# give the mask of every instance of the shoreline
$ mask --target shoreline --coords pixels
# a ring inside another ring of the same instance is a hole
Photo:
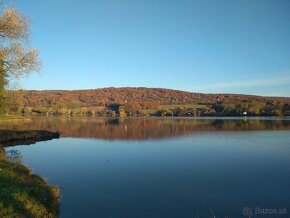
[[[0,130],[0,217],[17,217],[21,218],[32,217],[40,217],[55,218],[59,217],[60,209],[61,190],[58,186],[49,184],[45,179],[37,175],[33,174],[31,169],[27,166],[21,163],[20,160],[15,160],[5,153],[4,147],[12,146],[22,144],[31,144],[42,141],[60,137],[58,133],[41,130],[26,131],[8,130]]]
[[[53,139],[58,138],[60,136],[58,132],[54,132],[43,130],[27,130],[23,131],[15,130],[0,130],[0,145],[1,143],[3,147],[13,146],[21,144],[33,144],[39,141],[44,141]]]

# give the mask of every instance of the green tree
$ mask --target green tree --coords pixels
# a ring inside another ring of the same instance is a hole
[[[0,16],[0,113],[5,111],[7,106],[7,91],[6,93],[7,86],[11,80],[16,80],[23,76],[28,75],[34,71],[39,71],[40,67],[37,50],[30,47],[29,42],[29,24],[28,19],[15,9],[9,8],[4,10]]]
[[[212,105],[212,109],[213,109],[218,113],[222,113],[224,110],[224,106],[222,102],[220,102]]]

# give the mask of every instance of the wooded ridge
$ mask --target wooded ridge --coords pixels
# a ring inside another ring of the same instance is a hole
[[[268,97],[252,95],[234,94],[213,94],[195,93],[183,91],[159,88],[143,88],[145,87],[134,88],[130,87],[118,88],[110,87],[112,88],[105,88],[86,90],[57,90],[37,91],[33,90],[23,91],[18,91],[18,96],[14,103],[9,104],[14,107],[14,112],[29,113],[46,113],[69,114],[91,114],[112,116],[151,115],[171,116],[188,115],[190,116],[215,115],[288,115],[289,111],[290,97]]]

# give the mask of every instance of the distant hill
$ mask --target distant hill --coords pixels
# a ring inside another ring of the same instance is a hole
[[[248,101],[264,102],[269,101],[277,101],[283,103],[290,103],[290,97],[265,97],[253,95],[233,94],[211,94],[195,93],[183,91],[159,88],[124,88],[104,88],[88,90],[71,90],[73,91],[61,90],[35,91],[32,90],[28,91],[23,91],[23,99],[25,107],[50,107],[56,104],[64,105],[69,107],[78,106],[90,107],[95,106],[107,106],[114,103],[123,104],[130,102],[134,102],[140,104],[145,108],[151,108],[156,106],[154,105],[176,105],[199,104],[203,104],[219,102]]]
[[[159,88],[136,88],[126,87],[124,88],[105,88],[89,90],[74,90],[70,91],[60,90],[34,91],[21,91],[18,99],[15,104],[11,103],[11,111],[15,114],[24,114],[79,115],[108,116],[113,117],[117,116],[121,117],[130,116],[146,116],[150,115],[159,116],[286,116],[290,116],[290,98],[286,97],[267,97],[251,95],[233,94],[206,94]]]

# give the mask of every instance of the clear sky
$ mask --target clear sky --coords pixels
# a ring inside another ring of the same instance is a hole
[[[33,47],[38,48],[41,54],[42,70],[40,74],[35,73],[22,81],[25,89],[89,89],[105,87],[122,87],[126,86],[171,88],[195,92],[218,93],[238,93],[268,95],[290,96],[290,0],[284,0],[106,0],[26,0],[8,0],[3,3],[14,6],[28,16],[32,22],[31,27],[31,43]]]

